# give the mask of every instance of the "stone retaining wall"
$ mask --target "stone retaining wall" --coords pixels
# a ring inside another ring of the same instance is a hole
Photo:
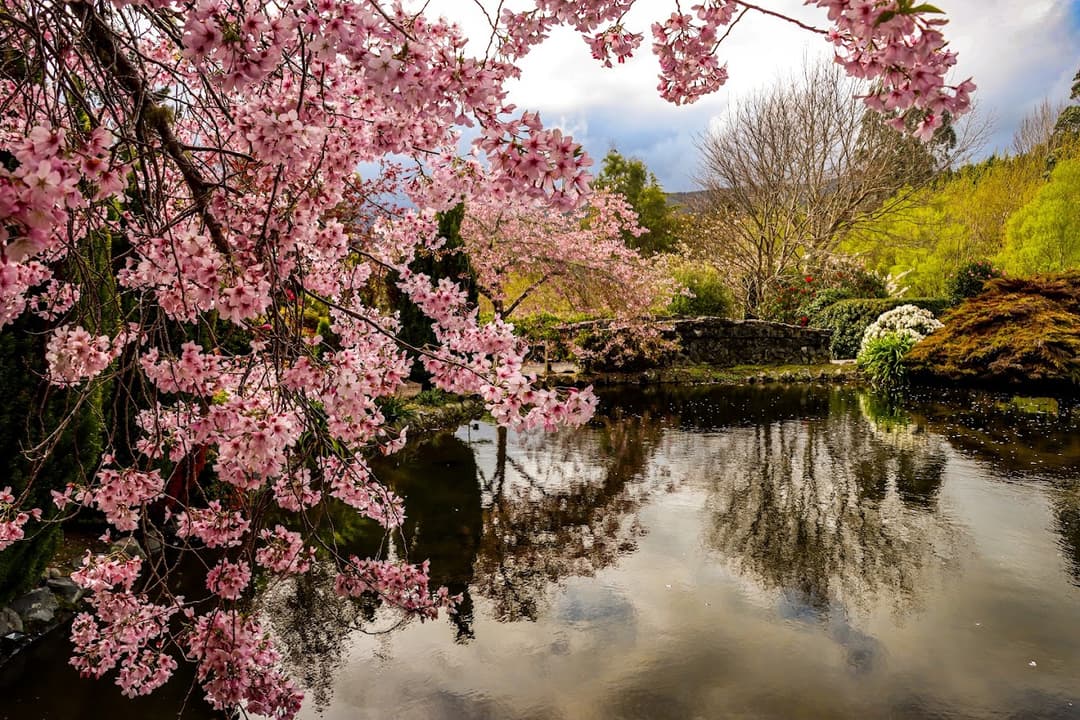
[[[831,361],[830,342],[832,331],[757,320],[734,320],[716,317],[701,317],[687,319],[654,321],[665,337],[679,341],[680,350],[675,364],[705,364],[720,367],[752,365],[824,364]],[[609,324],[605,321],[593,321],[565,326],[561,329],[565,338],[572,338],[583,332],[607,330]]]
[[[711,317],[674,321],[674,334],[680,341],[682,358],[690,363],[723,366],[748,365],[822,364],[831,361],[830,342],[832,331],[756,320],[733,320]]]

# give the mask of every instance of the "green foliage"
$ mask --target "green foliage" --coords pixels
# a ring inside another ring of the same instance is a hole
[[[866,373],[875,389],[892,395],[900,391],[907,385],[907,370],[904,364],[904,358],[916,343],[914,337],[903,333],[890,332],[874,338],[868,342],[859,354],[857,361],[860,368]]]
[[[1033,387],[1065,388],[1074,392],[1080,384],[1080,270],[1063,274],[1020,279],[1001,278],[989,281],[983,293],[966,301],[944,318],[945,326],[917,345],[907,359],[913,376],[922,380]]]
[[[731,293],[717,269],[700,265],[687,265],[671,271],[673,278],[679,286],[685,288],[690,294],[677,293],[666,309],[666,314],[678,317],[690,317],[707,316],[730,317],[733,311],[734,301]]]
[[[636,237],[629,233],[622,234],[625,244],[647,255],[671,251],[676,243],[673,213],[667,202],[666,196],[653,174],[648,171],[643,161],[635,158],[625,158],[613,148],[604,158],[601,170],[593,182],[596,187],[610,190],[622,195],[637,213],[639,223],[648,232]]]
[[[854,299],[858,297],[848,288],[824,288],[816,293],[809,300],[802,303],[797,310],[800,317],[807,317],[807,325],[812,324],[814,318],[818,318],[826,308],[841,300]]]
[[[987,281],[1002,276],[1001,271],[995,268],[989,261],[981,260],[966,263],[949,279],[947,287],[947,295],[953,302],[957,304],[968,298],[978,295],[983,289]]]
[[[0,488],[11,486],[16,496],[29,489],[24,507],[39,507],[48,515],[53,506],[50,491],[61,490],[69,483],[85,483],[94,473],[103,450],[113,383],[98,379],[82,389],[66,390],[53,387],[45,379],[45,348],[50,326],[28,312],[0,332],[0,452]],[[109,235],[101,232],[80,244],[78,256],[61,269],[63,275],[84,277],[84,293],[72,311],[73,318],[94,334],[116,334],[120,318],[114,278],[111,272],[113,244]],[[32,522],[26,526],[27,539],[0,553],[0,605],[36,584],[63,536],[59,525],[43,525]]]
[[[551,313],[537,313],[530,315],[515,318],[513,322],[516,333],[531,342],[557,341],[560,335],[559,328],[568,322],[561,317]]]
[[[856,150],[859,160],[870,163],[882,163],[888,173],[880,184],[881,190],[874,194],[872,200],[879,203],[887,199],[892,190],[906,186],[920,186],[933,178],[945,164],[944,154],[956,145],[956,133],[948,119],[935,133],[931,142],[923,142],[911,133],[903,134],[891,126],[883,114],[867,109],[862,119]],[[914,129],[920,119],[917,114],[908,114],[907,119],[909,131]]]
[[[403,398],[396,396],[386,396],[376,399],[376,405],[385,418],[387,423],[392,426],[396,426],[404,424],[408,422],[416,415]]]
[[[868,272],[855,261],[844,258],[834,258],[802,273],[784,276],[775,282],[759,308],[759,315],[763,319],[807,326],[814,315],[838,300],[853,298],[877,298],[887,296],[884,280],[877,274]]]
[[[832,329],[831,349],[833,357],[839,359],[856,357],[865,330],[884,312],[906,304],[911,304],[930,311],[937,317],[952,305],[947,299],[921,298],[881,298],[879,299],[855,299],[841,300],[830,305],[809,319],[809,326]]]
[[[437,388],[430,388],[422,391],[412,398],[413,402],[419,405],[430,407],[440,407],[454,401],[459,400],[458,396]]]
[[[0,405],[0,457],[4,458],[0,471],[0,488],[11,486],[17,496],[29,486],[30,490],[27,507],[39,507],[47,512],[52,506],[50,491],[62,489],[67,483],[84,483],[93,472],[102,451],[103,435],[102,413],[104,386],[100,383],[94,385],[79,405],[80,391],[67,391],[50,387],[44,379],[45,327],[33,317],[23,317],[0,333],[0,392],[5,400]],[[17,543],[0,554],[0,605],[36,584],[62,536],[57,525],[42,526],[32,522],[27,528],[28,541]],[[61,427],[53,448],[40,462],[34,462],[27,452],[42,443]]]
[[[996,256],[1004,248],[1008,218],[1031,200],[1045,183],[1045,156],[1030,155],[1004,158],[994,157],[947,174],[921,190],[903,189],[885,202],[896,209],[843,238],[840,250],[865,258],[869,268],[894,277],[906,272],[904,280],[909,295],[928,297],[943,296],[946,292],[946,281],[968,262]]]
[[[1080,157],[1059,162],[1052,171],[1049,182],[1040,189],[1033,199],[1011,217],[1007,227],[1007,244],[999,259],[1009,274],[1024,275],[1045,272],[1062,272],[1080,265]]]

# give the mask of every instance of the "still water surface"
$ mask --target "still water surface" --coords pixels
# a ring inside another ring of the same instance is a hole
[[[395,551],[414,560],[431,558],[433,581],[465,596],[457,618],[394,627],[377,609],[360,614],[366,632],[342,631],[342,618],[358,619],[316,583],[265,599],[265,613],[289,645],[289,662],[310,687],[303,718],[349,719],[864,718],[1080,718],[1080,410],[1055,402],[971,394],[925,399],[894,409],[857,390],[752,387],[606,394],[601,415],[583,430],[554,434],[507,434],[480,423],[416,443],[379,471],[405,499],[408,518]],[[172,694],[129,709],[103,685],[82,683],[63,667],[63,641],[53,641],[0,677],[0,718],[173,718],[186,686],[175,680]],[[209,716],[193,703],[183,717]]]

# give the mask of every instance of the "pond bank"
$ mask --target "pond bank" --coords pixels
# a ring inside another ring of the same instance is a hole
[[[860,372],[853,361],[835,361],[827,364],[799,365],[744,365],[729,367],[718,367],[710,365],[686,365],[627,372],[589,372],[572,363],[552,363],[552,372],[545,374],[543,365],[529,365],[524,369],[528,373],[535,373],[543,384],[550,386],[577,386],[592,385],[603,386],[669,384],[700,385],[723,385],[807,383],[850,384],[861,382]]]
[[[70,573],[79,567],[86,551],[103,552],[115,551],[146,556],[134,539],[124,539],[110,546],[96,537],[92,538],[83,531],[66,532],[56,552],[38,581],[37,586],[18,596],[0,608],[0,667],[21,652],[70,622],[74,615],[85,607],[85,591],[70,578]]]

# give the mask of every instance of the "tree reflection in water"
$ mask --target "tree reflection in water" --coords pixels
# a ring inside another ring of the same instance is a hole
[[[494,462],[483,479],[484,498],[484,530],[475,566],[476,591],[493,601],[495,617],[502,621],[535,620],[552,585],[569,576],[591,576],[635,548],[636,538],[642,531],[635,514],[650,491],[643,479],[662,432],[662,424],[651,414],[630,415],[617,408],[582,430],[547,436],[514,436],[511,444],[505,429],[497,432]]]
[[[950,531],[933,510],[943,477],[947,454],[942,441],[908,422],[902,413],[840,393],[833,393],[827,416],[769,422],[733,430],[713,439],[705,466],[709,468],[707,509],[713,514],[708,542],[742,572],[772,589],[781,591],[786,599],[817,611],[870,606],[877,599],[889,599],[897,612],[905,611],[916,601],[927,569],[949,557],[955,544]]]
[[[490,600],[499,621],[535,620],[552,586],[568,576],[590,576],[633,549],[640,527],[633,516],[648,493],[641,481],[662,429],[650,416],[628,417],[617,411],[573,434],[509,436],[505,430],[492,431],[494,442],[470,444],[446,432],[412,444],[399,454],[373,463],[373,471],[404,499],[407,518],[399,534],[391,537],[397,555],[414,561],[431,560],[431,586],[444,586],[463,597],[456,614],[450,617],[458,643],[474,638],[473,592]],[[332,678],[340,665],[350,631],[384,632],[396,626],[377,621],[377,603],[372,597],[361,603],[340,599],[333,592],[333,577],[328,573],[304,582],[282,583],[264,594],[259,606],[287,650],[285,659],[319,706],[326,705]],[[340,547],[367,552],[385,540],[370,523],[351,520],[347,509],[329,506],[324,521]],[[475,451],[488,444],[495,446],[493,461],[485,474],[479,471]]]
[[[391,557],[431,561],[430,580],[433,587],[446,586],[452,593],[463,595],[456,615],[449,616],[460,642],[472,637],[472,605],[470,593],[472,569],[482,531],[480,497],[475,458],[470,447],[450,433],[441,433],[413,443],[394,457],[373,459],[372,470],[406,502],[406,520],[399,532],[387,538],[374,522],[359,517],[352,509],[333,501],[322,504],[319,529],[328,545],[331,541],[346,554],[371,555],[384,542],[392,543]],[[335,594],[332,568],[324,572],[275,585],[261,594],[259,609],[281,641],[284,659],[294,677],[299,679],[318,708],[328,705],[333,677],[343,661],[350,632],[385,633],[397,628],[400,617],[384,618],[378,617],[379,602],[369,595],[357,600],[344,599]]]
[[[1007,472],[1062,470],[1075,463],[1076,422],[1038,425],[1045,420],[986,421],[987,408],[973,402],[912,402],[901,409],[848,389],[743,387],[605,394],[606,411],[576,432],[511,434],[484,424],[412,443],[399,455],[377,461],[374,471],[404,498],[407,520],[399,533],[387,538],[376,528],[328,505],[325,523],[335,542],[362,556],[387,541],[395,555],[417,562],[430,558],[432,582],[464,597],[453,622],[457,642],[468,643],[475,635],[474,613],[502,622],[540,619],[555,586],[569,577],[594,575],[635,549],[643,530],[639,515],[651,495],[686,484],[694,494],[703,490],[707,520],[704,542],[745,578],[777,594],[780,612],[822,620],[831,636],[850,650],[850,661],[861,669],[873,664],[875,640],[857,630],[850,613],[886,602],[899,614],[910,610],[960,552],[956,532],[937,506],[951,446],[973,455],[986,455]],[[358,604],[337,599],[329,575],[310,583],[267,591],[260,605],[288,652],[287,660],[321,704],[346,648],[349,631],[378,632],[391,628],[372,598]],[[1080,491],[1062,481],[1055,507],[1061,541],[1080,585]],[[1027,436],[1039,438],[1041,454],[1020,447]],[[1002,433],[1016,436],[1011,445]]]

